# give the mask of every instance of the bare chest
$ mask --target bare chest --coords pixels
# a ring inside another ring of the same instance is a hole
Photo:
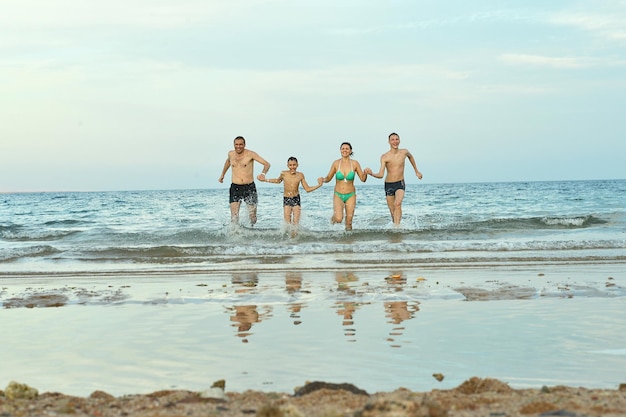
[[[388,165],[398,165],[403,164],[405,159],[406,159],[406,155],[405,153],[397,152],[399,153],[388,154],[385,159]]]
[[[240,157],[234,155],[230,157],[230,163],[233,168],[238,169],[244,169],[252,166],[253,160],[249,157],[244,156]]]

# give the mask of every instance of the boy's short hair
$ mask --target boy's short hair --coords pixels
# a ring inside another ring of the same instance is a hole
[[[287,162],[289,163],[291,161],[296,161],[294,162],[298,163],[298,161],[296,157],[292,156],[288,158]]]

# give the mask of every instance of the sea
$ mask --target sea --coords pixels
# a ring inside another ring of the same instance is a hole
[[[258,222],[250,226],[245,204],[241,210],[241,226],[231,225],[227,189],[146,191],[21,193],[0,195],[0,266],[2,273],[137,271],[191,270],[210,271],[246,268],[261,269],[291,268],[308,269],[362,266],[369,263],[454,264],[537,262],[602,262],[626,259],[626,180],[437,184],[408,184],[404,201],[402,223],[398,228],[393,226],[381,185],[359,185],[353,231],[346,232],[342,224],[332,225],[332,185],[302,195],[302,217],[297,235],[283,223],[282,186],[259,187]]]
[[[452,389],[473,376],[497,378],[517,388],[561,385],[616,389],[626,377],[626,180],[407,184],[401,225],[393,226],[381,184],[357,184],[357,203],[352,232],[332,222],[332,185],[302,195],[302,216],[298,229],[283,223],[282,186],[259,184],[258,223],[250,224],[246,207],[242,205],[240,225],[231,222],[227,188],[184,190],[97,192],[47,192],[0,194],[0,388],[14,380],[47,391],[86,396],[98,389],[120,396],[169,389],[207,390],[216,380],[226,380],[226,391],[254,390],[289,392],[308,381],[348,382],[368,391]]]

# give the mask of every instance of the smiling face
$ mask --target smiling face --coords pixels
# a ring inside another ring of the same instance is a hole
[[[343,143],[340,148],[340,152],[343,158],[344,157],[348,157],[352,155],[352,148],[350,144],[348,143]]]
[[[243,139],[235,139],[234,142],[234,148],[236,153],[238,154],[242,154],[245,148],[245,140]]]
[[[289,160],[287,164],[288,170],[289,168],[290,173],[295,174],[297,170],[298,166],[298,162],[294,160]]]
[[[393,134],[389,136],[389,142],[390,146],[394,149],[396,149],[398,148],[400,143],[400,139],[398,135],[394,134]]]

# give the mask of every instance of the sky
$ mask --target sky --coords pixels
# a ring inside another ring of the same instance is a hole
[[[356,161],[377,171],[391,132],[400,134],[402,148],[410,149],[427,183],[625,179],[626,171],[626,1],[494,0],[426,0],[2,0],[0,7],[0,192],[45,191],[83,191],[220,188],[230,185],[230,171],[222,185],[217,181],[235,136],[245,136],[248,147],[273,164],[267,177],[275,178],[286,166],[288,156],[296,156],[310,184],[328,172],[344,140],[352,144]],[[407,163],[406,183],[419,182]]]

